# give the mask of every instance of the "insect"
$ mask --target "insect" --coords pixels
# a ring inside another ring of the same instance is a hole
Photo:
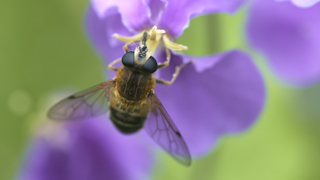
[[[144,127],[148,134],[166,151],[172,155],[176,160],[185,165],[189,166],[191,163],[191,157],[186,144],[182,136],[165,109],[157,97],[154,91],[156,83],[171,84],[177,76],[181,68],[185,66],[186,64],[177,67],[174,75],[172,81],[166,81],[161,79],[157,79],[152,75],[155,71],[168,65],[168,63],[158,63],[150,53],[146,43],[148,35],[146,31],[144,31],[141,43],[134,51],[129,51],[125,44],[124,48],[126,52],[122,58],[110,63],[109,68],[116,71],[116,77],[110,80],[74,94],[64,99],[52,107],[48,113],[48,118],[56,120],[74,120],[101,115],[109,110],[110,112],[110,118],[115,126],[123,133],[132,133],[136,132]],[[123,66],[118,68],[112,66],[120,60]]]

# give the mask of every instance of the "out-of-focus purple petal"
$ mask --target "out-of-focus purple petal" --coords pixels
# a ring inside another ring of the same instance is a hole
[[[280,2],[285,1],[290,1],[297,6],[306,8],[309,7],[313,6],[314,5],[320,1],[318,0],[275,0]]]
[[[124,43],[121,42],[112,36],[112,34],[117,33],[126,36],[134,35],[129,32],[121,22],[121,16],[117,11],[113,14],[110,13],[108,16],[104,16],[101,20],[96,14],[93,10],[91,6],[88,9],[86,16],[86,28],[89,38],[94,46],[105,61],[106,65],[118,58],[121,58],[124,53],[123,46]],[[109,71],[109,77],[112,78],[116,73],[112,71]]]
[[[183,32],[183,30],[189,26],[189,20],[194,17],[200,15],[212,13],[222,13],[220,12],[228,13],[232,13],[236,11],[246,0],[196,0],[198,1],[192,0],[167,0],[167,5],[164,11],[158,24],[160,28],[165,30],[174,38],[179,37]]]
[[[103,180],[108,179],[123,180],[132,179],[137,180],[144,179],[150,175],[153,159],[150,153],[136,135],[127,136],[122,134],[114,127],[110,123],[106,123],[107,117],[102,115],[102,118],[93,118],[89,120],[68,123],[66,127],[68,134],[65,144],[62,149],[46,139],[39,137],[32,143],[28,153],[18,180],[77,180]]]
[[[194,64],[186,66],[171,86],[161,85],[157,85],[156,89],[156,93],[181,132],[193,156],[197,156],[202,155],[210,151],[215,143],[221,135],[228,133],[235,133],[243,131],[249,128],[256,120],[263,108],[265,100],[265,89],[264,82],[259,72],[249,56],[240,51],[235,50],[224,53],[202,57],[193,57],[173,54],[170,66],[160,70],[160,77],[164,79],[170,80],[176,66],[191,59],[194,60]],[[157,58],[165,58],[164,52]]]
[[[166,5],[167,5],[166,0],[146,0],[149,2],[147,2],[150,9],[150,22],[154,25],[156,25],[158,21],[162,14],[162,13],[165,9]]]
[[[319,49],[320,45],[320,24],[318,20],[320,16],[320,3],[310,8],[305,9],[297,7],[290,3],[278,3],[274,1],[266,0],[255,0],[249,10],[247,29],[247,36],[251,45],[265,55],[271,66],[277,74],[284,79],[292,83],[303,85],[309,84],[320,79],[320,53]]]
[[[128,1],[116,0],[91,0],[91,4],[93,8],[93,9],[97,14],[100,19],[104,19],[105,17],[109,15],[110,8],[111,9],[112,9],[116,8],[117,10],[121,15],[120,24],[122,20],[122,23],[129,29],[137,32],[141,31],[146,24],[150,24],[149,21],[149,16],[150,14],[149,9],[145,1],[141,0],[132,0]]]

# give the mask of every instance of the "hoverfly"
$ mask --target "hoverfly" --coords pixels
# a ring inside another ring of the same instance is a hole
[[[129,51],[125,44],[124,48],[126,52],[122,58],[110,63],[109,68],[116,71],[116,77],[108,81],[79,92],[64,99],[52,107],[48,113],[48,118],[56,120],[73,120],[96,116],[100,115],[110,110],[110,118],[117,129],[124,133],[135,133],[143,127],[152,138],[155,141],[174,158],[181,163],[188,166],[191,164],[191,156],[184,140],[178,129],[155,94],[154,90],[156,83],[169,84],[173,82],[181,69],[185,64],[178,66],[172,80],[168,81],[157,79],[152,74],[158,69],[167,66],[168,64],[162,63],[158,63],[150,53],[146,43],[148,35],[146,31],[144,31],[141,43],[134,51]],[[119,68],[113,67],[113,64],[122,60],[122,66]]]

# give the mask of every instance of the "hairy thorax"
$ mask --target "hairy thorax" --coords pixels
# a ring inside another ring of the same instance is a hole
[[[149,92],[149,91],[155,87],[155,79],[152,74],[145,73],[134,69],[130,69],[124,66],[122,66],[117,72],[117,78],[116,87],[119,94],[119,95],[127,100],[133,101],[137,102],[142,100],[145,99]]]

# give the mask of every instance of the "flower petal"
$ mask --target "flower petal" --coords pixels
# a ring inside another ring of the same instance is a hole
[[[130,33],[120,21],[121,17],[118,12],[111,14],[111,13],[103,18],[99,18],[94,11],[91,6],[88,9],[86,16],[86,28],[89,38],[94,46],[105,61],[106,65],[107,65],[114,60],[123,56],[124,52],[123,47],[122,49],[124,43],[111,36],[116,33],[126,36],[130,36],[134,34]],[[109,77],[113,77],[115,74],[115,72],[109,71]]]
[[[68,123],[66,127],[69,135],[66,144],[63,148],[59,148],[42,137],[35,139],[29,150],[28,155],[18,179],[21,180],[55,180],[59,179],[68,180],[86,180],[93,179],[97,180],[112,179],[134,179],[138,180],[146,178],[150,175],[152,166],[152,156],[145,146],[141,144],[141,142],[136,135],[128,136],[124,135],[117,131],[115,127],[112,127],[111,123],[106,124],[107,117],[103,116],[102,118],[95,118],[88,120]]]
[[[278,1],[290,1],[297,6],[306,8],[309,7],[310,7],[314,5],[318,2],[320,1],[318,0],[275,0]]]
[[[249,18],[247,26],[247,36],[251,45],[265,55],[272,68],[282,78],[292,83],[303,85],[306,85],[312,83],[320,78],[320,53],[319,49],[320,45],[320,25],[317,20],[320,16],[320,3],[308,9],[303,9],[295,6],[290,3],[278,3],[274,1],[266,0],[256,0],[251,6],[249,12]]]
[[[197,0],[199,1],[191,0],[167,0],[167,4],[166,8],[163,13],[161,19],[159,23],[159,28],[164,29],[174,38],[178,37],[182,34],[184,29],[188,27],[190,19],[196,16],[201,15],[212,13],[219,13],[223,12],[228,13],[232,13],[236,11],[246,0]]]
[[[149,16],[150,14],[149,9],[146,3],[142,0],[132,0],[128,1],[118,0],[91,0],[91,4],[94,10],[97,14],[100,19],[104,19],[105,16],[109,15],[110,8],[111,9],[117,8],[119,13],[120,13],[122,18],[121,19],[122,23],[129,29],[132,31],[136,31],[137,32],[141,31],[146,24],[150,24],[149,20]]]
[[[164,69],[159,70],[161,78],[170,80],[176,66],[191,59],[195,64],[184,67],[175,81],[171,86],[157,85],[156,92],[159,98],[177,126],[180,130],[183,137],[184,137],[192,155],[202,155],[208,152],[222,135],[228,133],[237,133],[248,129],[255,121],[259,115],[263,107],[265,100],[265,88],[263,80],[258,70],[251,60],[249,56],[240,51],[234,50],[216,55],[212,55],[205,57],[193,57],[173,54],[170,66]],[[157,58],[165,58],[164,52]]]
[[[158,23],[160,16],[161,18],[162,13],[166,6],[166,0],[147,0],[149,1],[148,3],[150,10],[150,20],[153,25],[157,24],[157,21]]]

